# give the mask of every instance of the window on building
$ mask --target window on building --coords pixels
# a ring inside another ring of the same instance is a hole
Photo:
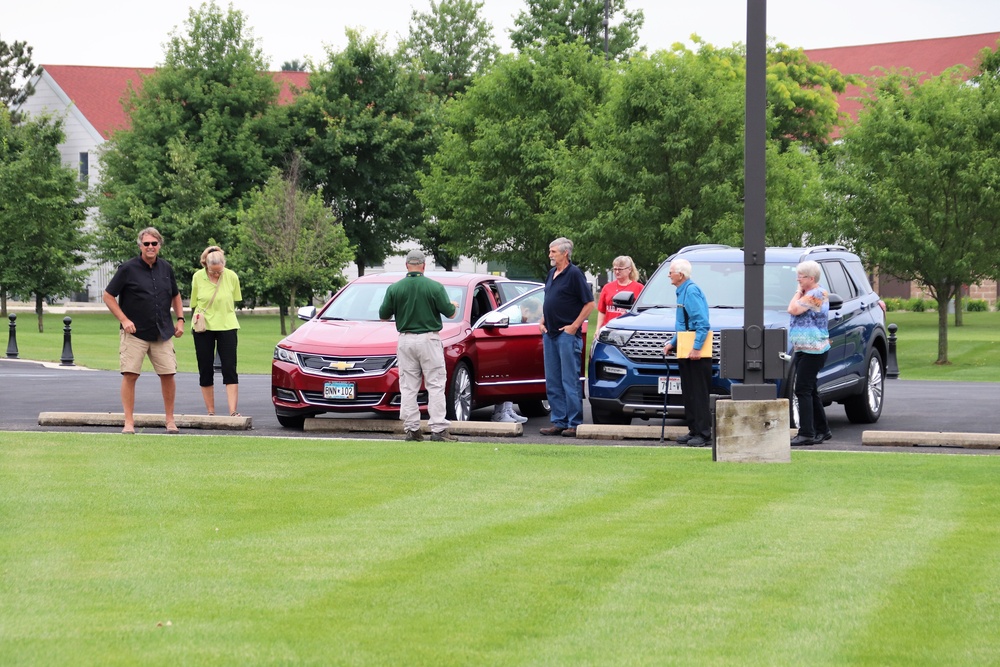
[[[89,179],[89,152],[79,152],[79,180],[84,183],[88,183]]]

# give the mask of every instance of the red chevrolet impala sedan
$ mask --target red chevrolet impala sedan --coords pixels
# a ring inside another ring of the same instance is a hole
[[[279,423],[289,427],[300,427],[306,417],[326,413],[374,412],[391,415],[398,414],[400,399],[396,359],[397,335],[394,323],[379,321],[378,311],[388,286],[406,276],[403,272],[364,275],[345,286],[318,312],[311,308],[300,309],[299,316],[308,321],[276,345],[272,365],[272,398]],[[447,395],[448,419],[466,421],[474,408],[505,401],[517,402],[523,415],[538,416],[547,414],[541,334],[537,323],[545,293],[538,283],[513,281],[499,276],[452,272],[428,272],[427,276],[441,283],[458,307],[454,318],[443,319],[442,338],[448,376]],[[422,390],[418,400],[422,409],[426,409],[426,393]]]

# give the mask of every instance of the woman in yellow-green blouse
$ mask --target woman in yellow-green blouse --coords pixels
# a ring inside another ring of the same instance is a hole
[[[205,331],[193,333],[194,342],[199,372],[199,381],[208,415],[215,415],[214,382],[214,360],[217,349],[221,364],[223,380],[226,390],[229,414],[238,417],[237,336],[239,325],[235,312],[235,302],[242,300],[239,278],[235,272],[225,268],[225,254],[219,246],[210,246],[202,253],[200,262],[204,268],[195,273],[192,280],[191,294],[192,322],[196,311],[203,308],[207,327]]]

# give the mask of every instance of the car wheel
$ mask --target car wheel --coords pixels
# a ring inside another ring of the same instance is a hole
[[[601,409],[592,407],[592,416],[595,424],[604,425],[631,425],[632,417],[616,411]]]
[[[278,423],[283,427],[289,428],[302,429],[304,424],[305,417],[304,415],[288,416],[276,415]]]
[[[526,417],[545,417],[549,415],[550,409],[548,401],[540,400],[527,400],[518,402],[521,414]]]
[[[845,411],[849,421],[853,423],[868,424],[877,422],[880,417],[883,406],[884,394],[884,382],[885,378],[883,362],[878,350],[872,349],[869,354],[866,366],[866,375],[861,393],[848,399],[844,402]]]
[[[472,409],[472,378],[469,366],[465,363],[458,363],[455,368],[452,375],[447,398],[447,419],[454,421],[469,421]]]

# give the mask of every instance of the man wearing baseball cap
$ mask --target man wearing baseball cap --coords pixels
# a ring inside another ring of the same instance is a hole
[[[456,305],[448,299],[447,293],[441,284],[425,276],[425,254],[419,250],[411,250],[406,257],[407,276],[388,287],[379,311],[380,320],[386,321],[394,317],[399,337],[397,353],[401,399],[400,419],[404,422],[405,441],[423,441],[417,397],[422,381],[427,387],[429,422],[432,441],[458,441],[447,431],[450,424],[446,418],[446,370],[440,331],[442,327],[441,316],[452,317],[456,311]]]

